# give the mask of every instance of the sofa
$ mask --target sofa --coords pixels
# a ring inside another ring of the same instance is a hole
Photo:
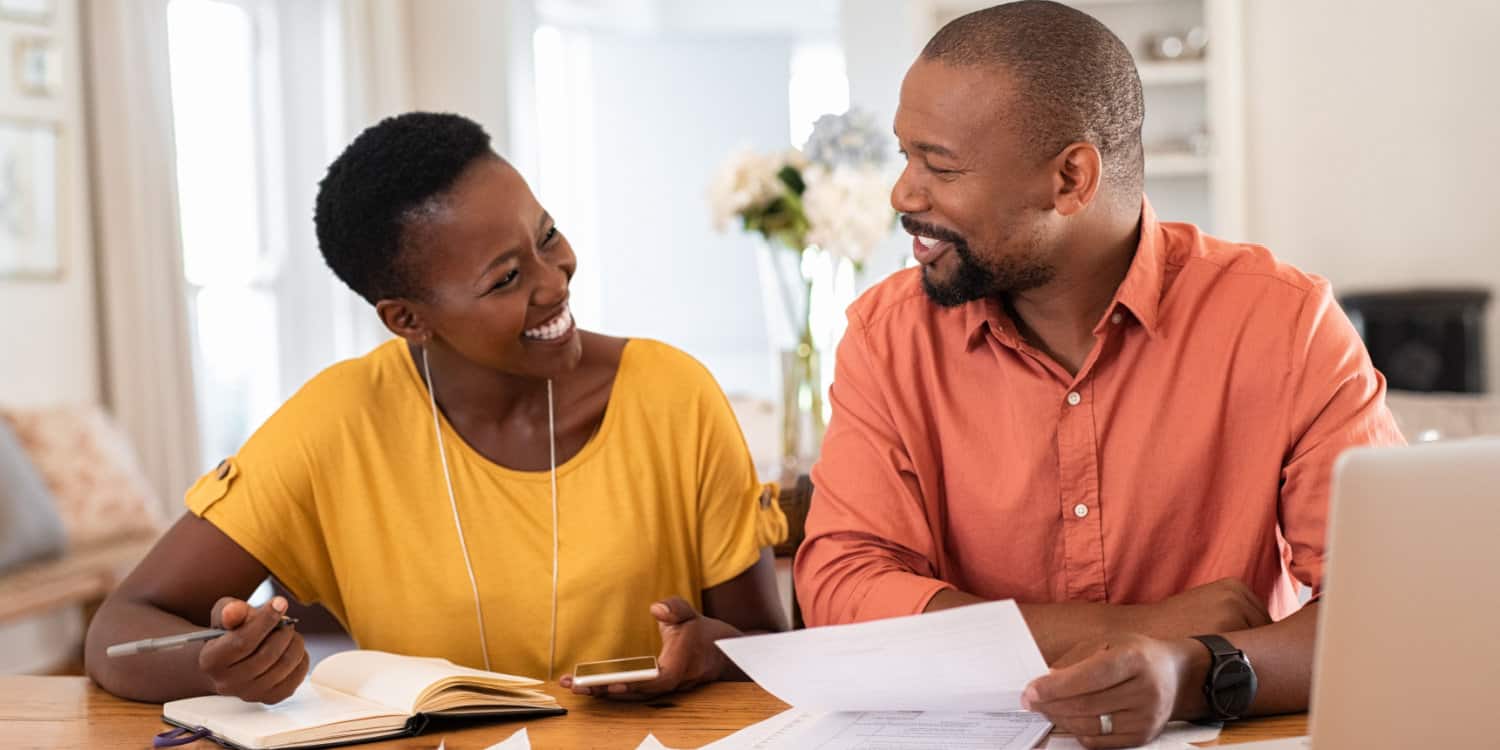
[[[0,671],[55,671],[76,669],[81,653],[81,635],[94,609],[141,558],[167,525],[162,505],[144,477],[126,436],[98,406],[62,406],[43,408],[0,408],[0,645],[7,655]]]

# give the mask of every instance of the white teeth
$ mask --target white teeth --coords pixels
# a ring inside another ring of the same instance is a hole
[[[564,335],[571,329],[573,322],[570,310],[565,307],[560,313],[551,320],[538,327],[524,331],[523,336],[527,338],[542,340],[554,340]]]
[[[919,236],[917,239],[924,247],[931,249],[940,243],[940,240],[932,238]]]

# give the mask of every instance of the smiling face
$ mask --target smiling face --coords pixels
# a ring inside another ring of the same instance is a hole
[[[979,298],[1029,290],[1045,285],[1057,275],[1052,249],[1061,230],[1054,207],[1056,165],[1049,155],[1039,157],[1019,132],[1014,106],[1015,90],[1004,71],[974,67],[953,67],[921,57],[911,68],[903,82],[894,130],[907,164],[892,191],[891,202],[907,231],[913,235],[913,254],[921,265],[924,289],[935,303],[951,306]]]
[[[568,307],[569,283],[577,267],[571,246],[515,169],[499,158],[486,155],[468,166],[449,190],[407,213],[400,261],[421,293],[412,299],[383,300],[376,306],[389,327],[403,337],[437,339],[467,360],[498,372],[535,377],[550,377],[576,367],[581,357],[581,340]]]

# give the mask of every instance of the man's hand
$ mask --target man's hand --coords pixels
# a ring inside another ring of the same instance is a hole
[[[657,620],[663,644],[658,661],[659,675],[656,679],[636,683],[581,687],[574,685],[571,674],[559,680],[562,687],[571,689],[575,694],[630,700],[643,700],[676,691],[687,690],[704,683],[718,680],[728,669],[728,659],[713,642],[720,639],[742,635],[739,630],[722,621],[701,615],[686,601],[676,596],[651,604],[650,613]]]
[[[1202,698],[1192,687],[1203,682],[1207,660],[1196,658],[1208,652],[1194,640],[1163,641],[1133,633],[1078,647],[1059,660],[1048,674],[1034,680],[1023,693],[1022,706],[1045,715],[1060,730],[1074,734],[1087,748],[1123,748],[1145,744],[1157,737],[1171,718],[1193,718],[1202,711]],[[1104,735],[1102,715],[1109,715],[1113,731]]]
[[[286,599],[277,596],[267,605],[255,609],[240,599],[226,597],[219,600],[212,609],[211,622],[213,626],[227,630],[227,634],[206,642],[199,653],[198,664],[218,694],[236,697],[248,702],[277,703],[292,695],[307,674],[309,659],[302,637],[291,627],[280,627],[281,618],[287,607]]]
[[[1266,604],[1238,579],[1226,578],[1187,590],[1154,604],[1126,606],[1120,613],[1119,630],[1134,632],[1161,639],[1177,639],[1206,634],[1220,634],[1252,629],[1270,624],[1271,620]]]

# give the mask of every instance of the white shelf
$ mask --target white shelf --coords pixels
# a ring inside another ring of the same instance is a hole
[[[1211,156],[1188,153],[1162,152],[1152,153],[1148,152],[1145,157],[1145,173],[1147,177],[1173,177],[1206,176],[1212,171],[1213,163]]]
[[[1143,86],[1162,85],[1176,85],[1200,83],[1207,79],[1207,67],[1202,60],[1174,62],[1138,61],[1137,66]]]

